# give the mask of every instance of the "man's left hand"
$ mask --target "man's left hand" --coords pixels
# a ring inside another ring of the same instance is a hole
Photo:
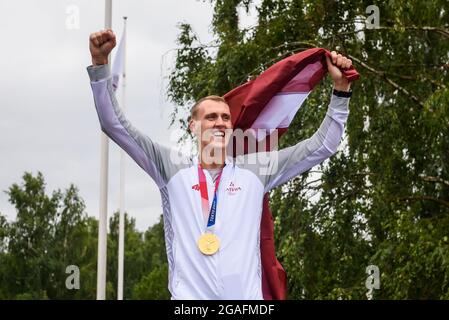
[[[350,83],[344,76],[341,70],[349,69],[352,65],[352,61],[349,59],[332,50],[330,59],[327,55],[326,60],[329,73],[334,83],[334,89],[341,91],[349,91],[350,87]]]

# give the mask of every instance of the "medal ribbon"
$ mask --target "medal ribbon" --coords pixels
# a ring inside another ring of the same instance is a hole
[[[213,201],[209,212],[209,200],[207,186],[207,182],[206,177],[200,165],[198,167],[199,183],[200,187],[201,201],[203,216],[208,219],[207,228],[209,228],[215,225],[216,212],[217,202],[217,192],[218,188],[221,178],[221,172],[216,180],[215,185]]]

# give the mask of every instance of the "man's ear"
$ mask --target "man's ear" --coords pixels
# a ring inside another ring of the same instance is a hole
[[[192,117],[189,121],[188,129],[189,133],[193,135],[194,136],[196,136],[196,130],[195,125],[196,127],[195,121]]]

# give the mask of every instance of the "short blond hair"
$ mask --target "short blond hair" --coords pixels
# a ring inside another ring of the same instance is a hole
[[[222,97],[217,95],[211,95],[204,97],[197,101],[193,106],[190,111],[190,119],[192,119],[196,118],[198,112],[198,108],[199,106],[203,101],[210,100],[218,102],[222,102],[226,104],[227,104],[226,100]]]

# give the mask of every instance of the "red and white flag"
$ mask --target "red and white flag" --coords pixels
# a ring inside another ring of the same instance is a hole
[[[243,130],[251,129],[276,129],[280,130],[279,136],[284,133],[310,92],[324,77],[327,73],[326,55],[330,56],[330,52],[321,48],[313,48],[288,57],[276,63],[261,74],[257,78],[242,85],[228,92],[224,97],[230,106],[234,129],[239,128]],[[352,67],[342,71],[344,75],[350,82],[358,79],[360,74]]]

